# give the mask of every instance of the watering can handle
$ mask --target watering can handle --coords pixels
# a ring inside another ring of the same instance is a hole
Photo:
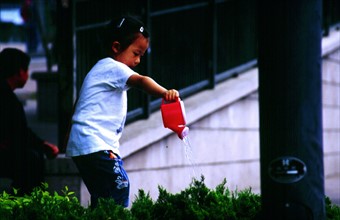
[[[162,101],[162,105],[168,103],[173,103],[171,102],[166,102],[163,97]],[[175,101],[172,102],[179,102],[181,100],[178,96],[175,100]]]

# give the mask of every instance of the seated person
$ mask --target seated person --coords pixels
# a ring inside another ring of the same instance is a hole
[[[30,193],[34,187],[40,186],[44,179],[44,155],[50,159],[54,158],[58,155],[59,151],[58,147],[38,137],[28,126],[24,109],[14,92],[14,89],[23,88],[28,79],[28,68],[30,61],[30,57],[25,53],[17,49],[11,48],[7,48],[0,52],[0,141],[0,178],[5,177],[13,180],[11,187],[19,190],[19,195]]]

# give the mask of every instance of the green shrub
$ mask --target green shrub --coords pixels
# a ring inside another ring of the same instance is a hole
[[[325,202],[326,212],[326,216],[328,220],[339,220],[340,218],[340,206],[338,206],[334,204],[332,204],[331,200],[326,196]]]
[[[140,189],[138,193],[138,195],[132,205],[131,210],[132,215],[137,219],[149,220],[153,220],[154,207],[154,203],[151,198],[148,192],[147,194],[142,190]]]
[[[74,196],[74,192],[69,192],[67,186],[63,191],[63,195],[59,195],[56,191],[54,194],[50,194],[47,190],[48,186],[45,182],[41,187],[35,188],[30,195],[26,195],[22,197],[16,197],[16,190],[13,195],[9,195],[5,191],[0,198],[0,213],[1,219],[16,219],[20,220],[29,219],[43,220],[47,219],[52,220],[57,220],[67,219],[71,220],[82,219],[82,216],[86,213],[86,209],[80,205],[78,199]]]
[[[83,219],[93,220],[96,219],[103,219],[110,220],[108,219],[121,220],[132,220],[134,219],[130,211],[119,205],[115,204],[114,200],[112,199],[99,199],[98,204],[95,209],[89,209],[89,211],[87,214],[86,218],[84,217]]]
[[[30,195],[26,195],[22,197],[17,196],[15,189],[13,195],[3,192],[0,196],[0,220],[26,220],[30,219],[45,220],[91,220],[95,219],[136,220],[163,220],[174,219],[179,220],[183,219],[198,220],[246,220],[255,219],[261,210],[261,196],[253,193],[250,188],[239,191],[230,191],[226,186],[226,179],[214,189],[210,189],[205,185],[203,175],[200,180],[193,180],[189,187],[178,193],[174,194],[168,192],[163,187],[159,186],[159,195],[156,201],[153,201],[149,194],[140,189],[132,204],[131,209],[127,209],[115,204],[112,199],[100,199],[96,208],[86,208],[82,207],[72,191],[71,193],[66,186],[61,195],[55,192],[51,193],[47,191],[48,187],[46,183],[35,189]],[[327,219],[334,220],[340,219],[340,207],[333,204],[327,196],[325,199]]]
[[[252,193],[250,188],[242,191],[230,192],[226,187],[226,179],[214,190],[210,190],[204,183],[204,177],[202,177],[200,181],[196,180],[193,180],[189,187],[177,194],[172,194],[166,191],[167,190],[159,186],[159,195],[157,201],[153,202],[149,195],[140,189],[139,194],[132,205],[131,212],[138,219],[190,219],[194,220],[213,219],[252,219],[260,210],[260,196]]]

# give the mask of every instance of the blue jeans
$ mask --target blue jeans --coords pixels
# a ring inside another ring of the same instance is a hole
[[[73,157],[73,160],[75,163],[91,196],[91,207],[96,207],[98,203],[98,198],[113,198],[117,204],[128,207],[129,203],[129,188],[130,186],[127,174],[123,167],[123,161],[119,156],[114,154],[110,151],[101,151],[94,153],[90,154],[81,156]]]

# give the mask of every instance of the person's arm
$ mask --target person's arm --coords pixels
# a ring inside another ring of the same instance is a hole
[[[128,86],[135,87],[144,91],[151,95],[158,97],[164,98],[167,101],[172,101],[179,97],[179,94],[177,90],[173,89],[168,90],[160,85],[151,78],[150,77],[137,74],[132,74],[129,78],[127,82]]]
[[[59,148],[55,145],[45,140],[43,140],[39,137],[29,128],[27,128],[27,139],[29,142],[29,146],[33,148],[38,148],[36,149],[42,148],[43,151],[48,159],[51,159],[56,158],[59,152]]]

